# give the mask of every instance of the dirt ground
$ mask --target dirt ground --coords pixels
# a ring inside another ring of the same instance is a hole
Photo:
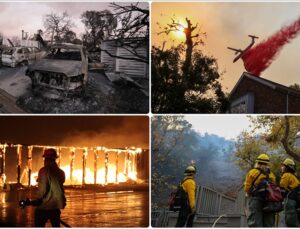
[[[26,68],[28,67],[25,66],[14,68],[4,67],[0,67],[0,88],[16,98],[18,106],[28,113],[100,113],[149,113],[149,97],[144,94],[141,90],[125,82],[116,84],[109,81],[105,74],[97,72],[89,72],[89,77],[85,92],[83,96],[70,96],[66,97],[62,100],[57,100],[49,99],[37,94],[34,94],[31,89],[31,79],[25,75]],[[149,80],[145,79],[138,79],[139,84],[143,85],[145,91],[149,91]]]

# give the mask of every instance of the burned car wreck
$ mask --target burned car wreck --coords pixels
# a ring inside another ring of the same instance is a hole
[[[34,92],[40,92],[42,96],[53,99],[61,99],[65,96],[71,94],[79,94],[84,92],[85,85],[87,81],[88,75],[88,59],[87,54],[83,46],[79,45],[69,44],[55,44],[52,45],[48,54],[42,59],[28,66],[26,73],[31,79]]]

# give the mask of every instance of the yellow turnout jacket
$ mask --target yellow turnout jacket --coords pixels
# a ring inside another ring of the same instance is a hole
[[[253,169],[252,169],[247,173],[246,178],[244,184],[244,188],[245,192],[250,194],[251,185],[255,179],[255,181],[253,185],[255,187],[263,180],[267,178],[267,175],[259,170],[260,169],[255,168]],[[276,178],[274,174],[271,172],[270,171],[269,178],[272,182],[275,182]],[[257,176],[257,180],[256,178]]]
[[[195,208],[196,189],[196,183],[193,177],[191,176],[186,176],[183,181],[181,185],[185,192],[187,192],[188,196],[188,198],[189,204],[191,209]]]
[[[284,188],[286,190],[291,191],[293,190],[300,185],[300,183],[298,179],[294,174],[287,172],[283,174],[280,181],[280,186]]]

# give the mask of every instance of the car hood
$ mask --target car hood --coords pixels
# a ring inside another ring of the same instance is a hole
[[[81,74],[81,67],[82,61],[64,60],[42,59],[28,66],[28,70],[31,71],[43,71],[59,73],[63,73],[68,76],[75,76]]]

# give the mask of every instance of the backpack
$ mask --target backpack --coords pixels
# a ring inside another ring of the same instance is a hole
[[[284,199],[284,195],[280,186],[272,182],[267,175],[267,178],[261,181],[257,186],[258,187],[254,187],[254,183],[263,172],[259,169],[258,169],[260,172],[256,177],[252,183],[250,188],[252,195],[260,197],[263,201],[264,199],[264,204],[263,211],[266,212],[279,212],[283,210],[283,206],[282,202]]]
[[[171,193],[169,196],[168,203],[170,212],[171,211],[175,211],[173,212],[179,211],[184,204],[188,204],[188,196],[187,191],[186,193],[182,187],[182,184],[187,180],[192,178],[188,178],[184,180],[178,186],[176,191]]]
[[[274,213],[279,212],[283,210],[283,203],[282,203],[284,199],[283,191],[280,186],[272,182],[268,181],[266,181],[265,184],[265,192],[266,190],[265,197],[265,205],[263,209],[264,212],[272,212]]]

